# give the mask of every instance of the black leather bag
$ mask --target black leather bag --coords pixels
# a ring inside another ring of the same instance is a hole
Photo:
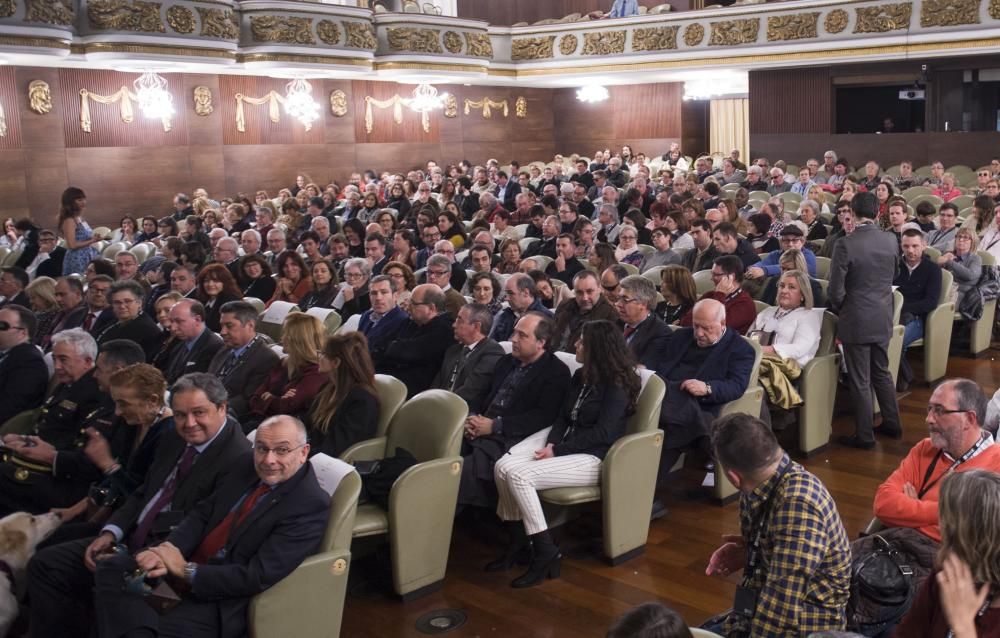
[[[403,448],[397,448],[394,455],[374,462],[356,462],[355,466],[361,477],[362,487],[359,503],[374,502],[385,509],[389,509],[389,498],[392,486],[402,473],[410,467],[417,465],[417,461],[413,455]]]
[[[894,626],[908,610],[914,597],[913,569],[907,564],[905,558],[894,545],[879,535],[873,535],[874,545],[871,551],[855,556],[852,565],[851,591],[847,609],[848,629],[869,636],[880,636],[885,630]]]

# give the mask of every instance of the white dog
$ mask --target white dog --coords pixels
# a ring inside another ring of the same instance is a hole
[[[35,550],[36,546],[54,532],[62,522],[59,515],[52,513],[35,516],[24,512],[18,512],[0,519],[0,638],[6,637],[9,629],[18,616],[18,601],[25,588],[26,567]]]

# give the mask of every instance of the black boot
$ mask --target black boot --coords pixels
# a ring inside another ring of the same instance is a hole
[[[530,536],[533,551],[533,555],[529,569],[526,573],[511,582],[511,587],[518,588],[524,588],[533,586],[547,578],[558,578],[560,574],[561,555],[557,547],[552,540],[548,530]]]
[[[485,571],[490,572],[508,571],[516,565],[528,565],[531,560],[531,546],[521,521],[509,521],[504,523],[508,531],[509,540],[507,547],[502,555],[485,566]]]

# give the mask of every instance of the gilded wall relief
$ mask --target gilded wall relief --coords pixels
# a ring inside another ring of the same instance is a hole
[[[250,16],[250,23],[251,34],[255,42],[272,42],[305,45],[316,44],[312,31],[312,19],[308,18],[292,16]]]
[[[326,19],[318,21],[316,32],[321,41],[328,45],[337,45],[340,39],[340,29],[336,22]]]
[[[768,18],[767,38],[769,42],[778,41],[788,41],[815,38],[819,35],[817,25],[820,12],[811,12],[778,16],[772,16]]]
[[[552,36],[516,39],[511,42],[512,60],[532,60],[553,58],[553,47],[556,36]]]
[[[684,41],[687,46],[692,47],[699,45],[703,41],[705,33],[704,27],[700,24],[694,23],[687,26],[684,31]]]
[[[46,114],[52,111],[52,101],[50,88],[46,81],[40,80],[34,80],[29,85],[29,108],[39,114]]]
[[[168,8],[166,13],[167,23],[175,32],[182,34],[189,34],[194,32],[196,26],[194,14],[189,8],[179,5],[175,5]]]
[[[75,17],[74,11],[72,7],[67,5],[61,0],[26,0],[26,6],[25,21],[50,24],[64,26],[72,25]]]
[[[584,42],[583,55],[607,55],[623,53],[625,48],[626,34],[625,30],[616,31],[594,32],[584,34]]]
[[[493,59],[494,53],[492,42],[488,34],[484,33],[475,33],[465,32],[464,34],[469,55],[476,57],[481,57],[489,59]]]
[[[99,30],[109,30],[130,31],[154,33],[165,33],[165,27],[160,15],[161,3],[141,0],[91,0],[87,6],[88,21],[91,28]]]
[[[943,27],[956,26],[980,23],[979,11],[980,7],[980,0],[924,0],[921,6],[921,12],[920,21],[921,27]]]
[[[577,50],[579,42],[577,36],[572,34],[566,34],[561,37],[559,43],[559,50],[564,55],[572,55]]]
[[[870,7],[862,7],[856,8],[856,22],[853,33],[883,33],[898,30],[905,30],[909,28],[912,11],[912,2],[894,4],[886,4]]]
[[[194,109],[197,116],[207,116],[211,114],[214,109],[212,101],[212,93],[208,86],[196,86],[193,91],[193,95]]]
[[[440,31],[433,29],[403,27],[387,28],[387,37],[390,50],[423,53],[443,53],[440,43]]]
[[[711,33],[709,46],[734,46],[753,43],[757,40],[760,24],[760,20],[756,18],[750,19],[736,19],[711,23]]]
[[[516,118],[521,119],[525,119],[527,116],[527,99],[523,96],[518,96],[515,102],[515,114]]]
[[[458,54],[462,50],[463,42],[461,36],[456,31],[446,31],[443,37],[444,46],[447,51],[454,54]]]
[[[204,36],[228,40],[236,40],[239,36],[239,30],[234,18],[233,12],[228,9],[223,10],[213,8],[197,7],[201,22],[201,35]]]
[[[347,46],[354,48],[373,50],[377,47],[377,42],[373,28],[371,24],[359,22],[343,22],[347,36]]]
[[[824,22],[824,28],[827,33],[834,34],[840,33],[846,29],[848,25],[849,15],[846,10],[836,9],[826,15]]]
[[[337,117],[342,117],[346,115],[348,111],[347,97],[345,91],[338,89],[330,93],[330,99],[331,113]]]
[[[632,38],[632,51],[656,51],[677,49],[677,38],[679,26],[665,26],[667,27],[638,28],[633,31]]]

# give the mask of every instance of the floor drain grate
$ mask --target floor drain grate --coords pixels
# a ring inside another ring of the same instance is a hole
[[[434,635],[447,633],[465,624],[467,620],[467,615],[464,611],[451,609],[445,609],[432,611],[422,616],[416,621],[415,626],[417,630],[424,634]]]

